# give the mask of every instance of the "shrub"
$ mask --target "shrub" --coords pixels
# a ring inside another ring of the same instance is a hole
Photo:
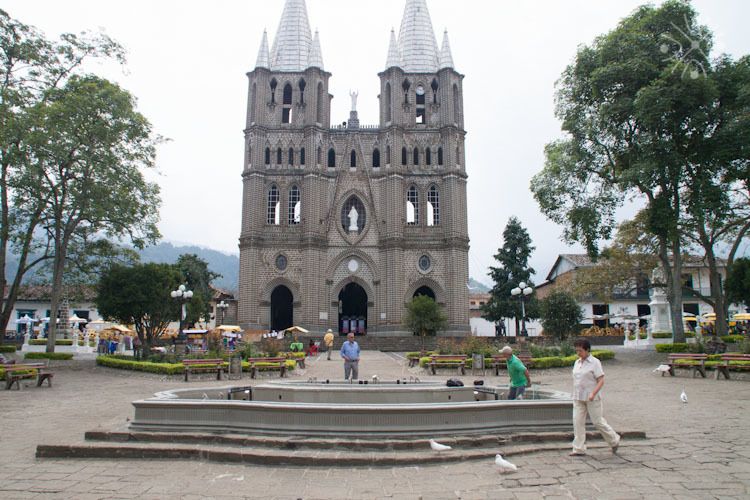
[[[64,346],[72,346],[74,340],[70,339],[55,339],[55,345]],[[29,339],[29,345],[47,345],[47,339]]]
[[[533,357],[529,369],[542,369],[562,367],[572,366],[578,358],[577,355],[571,355],[569,356],[551,356]],[[607,360],[614,359],[615,355],[614,351],[608,350],[592,350],[590,354],[602,361]],[[431,358],[429,356],[420,358],[419,366],[426,369]],[[467,359],[466,364],[466,368],[472,368],[472,359]],[[492,360],[489,358],[485,357],[485,366],[489,366]]]
[[[652,337],[656,339],[661,339],[672,338],[673,335],[672,332],[653,332]]]
[[[459,349],[456,343],[453,339],[438,339],[436,349],[437,354],[445,355],[459,352]]]
[[[496,349],[490,342],[488,338],[476,337],[471,336],[464,339],[457,347],[460,354],[464,354],[471,357],[474,354],[481,354],[486,357],[491,356],[497,353]]]
[[[641,340],[647,339],[648,336],[647,333],[638,333],[638,338]],[[632,341],[636,339],[635,334],[629,334],[628,337],[628,339]],[[671,338],[671,333],[670,336]]]
[[[727,336],[722,336],[721,339],[726,343],[739,343],[743,341],[745,337],[742,335],[725,335]]]
[[[695,338],[697,333],[688,331],[689,332],[685,332],[685,337],[688,338]]]
[[[97,357],[96,361],[98,365],[113,368],[147,372],[168,375],[180,374],[184,372],[184,366],[180,363],[156,363],[145,361],[136,361],[118,358],[113,356],[105,355]]]
[[[657,352],[664,353],[680,353],[689,352],[689,348],[687,343],[674,343],[672,344],[657,344],[655,347]]]
[[[416,352],[409,352],[405,353],[406,358],[409,359],[416,358],[420,358],[424,355],[427,355],[440,354],[436,351],[428,351],[424,353],[414,351]]]
[[[69,360],[73,358],[73,353],[61,353],[33,352],[29,352],[24,354],[24,359],[38,359],[61,360]]]
[[[0,353],[12,353],[16,352],[17,348],[16,345],[12,344],[4,344],[0,345]]]

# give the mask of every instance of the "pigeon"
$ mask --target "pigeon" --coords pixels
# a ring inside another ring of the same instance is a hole
[[[497,454],[495,458],[495,464],[498,469],[501,473],[515,471],[517,471],[517,466],[514,464],[504,459],[501,454]]]
[[[373,383],[377,383],[379,380],[379,379],[378,375],[373,375],[372,378]]]
[[[439,443],[432,439],[430,439],[429,442],[431,449],[438,452],[443,451],[451,450],[453,448],[450,446],[444,445]]]
[[[653,370],[653,372],[661,372],[662,374],[665,372],[669,371],[669,366],[670,365],[662,364]]]
[[[202,398],[204,401],[208,399],[208,395],[204,392],[202,395]]]
[[[684,389],[684,387],[680,396],[680,400],[685,404],[689,403],[688,402],[688,398]]]

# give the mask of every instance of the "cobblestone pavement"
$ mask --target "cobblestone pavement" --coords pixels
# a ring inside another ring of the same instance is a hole
[[[651,372],[663,357],[653,353],[618,352],[616,360],[606,362],[605,416],[615,429],[646,430],[650,440],[628,443],[624,440],[618,457],[606,450],[593,448],[587,458],[569,458],[566,453],[546,451],[512,458],[519,467],[517,474],[498,475],[490,461],[398,468],[353,468],[344,463],[339,467],[272,467],[177,461],[55,460],[34,458],[35,445],[82,443],[84,431],[123,429],[132,413],[131,401],[165,389],[186,386],[180,379],[96,367],[91,361],[58,362],[52,389],[29,387],[19,391],[0,391],[0,416],[3,428],[0,437],[0,498],[239,498],[394,498],[398,499],[569,498],[613,499],[658,498],[749,498],[750,485],[750,380],[691,379],[686,371],[671,379]],[[359,376],[379,375],[381,379],[416,376],[423,380],[454,376],[448,370],[434,378],[418,368],[406,369],[404,359],[396,354],[364,351]],[[308,367],[294,377],[344,378],[341,360],[327,361],[324,355],[308,361]],[[569,390],[569,369],[532,371],[533,382],[556,389]],[[226,385],[206,379],[189,383],[195,386]],[[684,387],[690,400],[686,406],[679,401],[679,394]],[[487,383],[504,382],[503,378],[486,377]],[[462,378],[468,383],[476,377],[468,375]]]

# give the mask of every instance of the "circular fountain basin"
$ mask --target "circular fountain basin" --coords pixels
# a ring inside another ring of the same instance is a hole
[[[130,425],[132,430],[147,431],[231,432],[254,434],[306,436],[337,436],[353,438],[435,436],[542,430],[547,431],[570,430],[572,419],[572,402],[568,394],[555,391],[535,389],[527,394],[529,399],[510,401],[502,399],[508,387],[448,387],[438,382],[356,384],[340,381],[325,382],[277,381],[250,387],[224,387],[180,389],[159,393],[148,399],[133,402],[136,414]]]

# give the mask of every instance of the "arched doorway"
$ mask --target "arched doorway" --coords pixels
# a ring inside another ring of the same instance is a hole
[[[283,330],[293,325],[293,296],[290,290],[285,285],[278,285],[273,291],[271,295],[271,329],[278,331]]]
[[[420,295],[428,296],[434,300],[436,300],[436,297],[434,292],[430,287],[426,286],[422,286],[416,290],[413,295],[413,297],[416,297]]]
[[[338,298],[339,302],[339,331],[340,335],[345,335],[352,331],[356,335],[361,335],[366,333],[367,325],[367,305],[368,299],[367,294],[363,287],[356,283],[352,282],[344,287],[339,294]]]

